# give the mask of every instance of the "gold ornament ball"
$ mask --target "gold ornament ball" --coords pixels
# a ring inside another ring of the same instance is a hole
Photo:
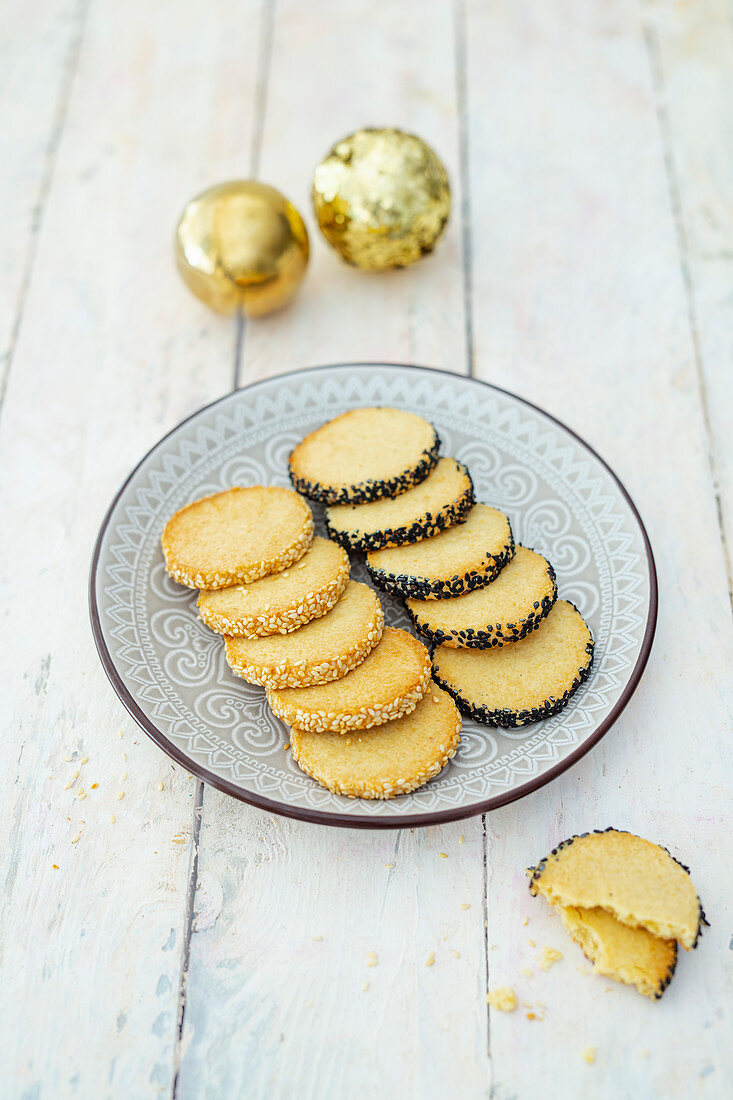
[[[407,266],[433,250],[448,220],[451,202],[450,187],[446,170],[435,152],[420,138],[397,129],[361,129],[338,142],[315,170],[313,185],[313,203],[319,226],[327,240],[347,262],[365,270],[376,271]]]
[[[215,185],[191,200],[184,209],[176,231],[175,250],[178,267],[187,286],[197,297],[219,312],[231,313],[240,308],[251,318],[267,314],[285,305],[297,291],[305,272],[309,255],[307,228],[296,208],[276,189],[253,180],[238,180]]]

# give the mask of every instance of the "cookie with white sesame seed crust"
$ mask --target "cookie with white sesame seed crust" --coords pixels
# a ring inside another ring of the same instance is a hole
[[[284,569],[298,561],[311,545],[314,533],[313,517],[307,502],[292,490],[276,487],[236,487],[195,500],[176,512],[166,524],[160,539],[167,571],[174,580],[190,588],[217,589],[254,581]]]
[[[462,723],[460,715],[449,695],[431,682],[426,693],[411,713],[368,730],[356,731],[346,735],[334,732],[314,732],[293,728],[291,732],[291,746],[294,758],[303,771],[332,792],[351,798],[390,799],[421,787],[440,772],[454,755],[459,745]]]
[[[200,591],[197,604],[199,617],[211,629],[220,634],[250,638],[289,633],[330,611],[342,594],[349,580],[350,564],[348,556],[341,546],[321,537],[315,537],[309,550],[295,565],[251,583],[217,590]]]
[[[431,677],[430,656],[425,646],[406,631],[386,627],[379,643],[357,667],[336,681],[308,688],[267,689],[267,697],[273,712],[292,726],[312,732],[332,731],[340,733],[371,728],[410,713],[426,693]]]
[[[328,613],[307,623],[291,633],[251,638],[225,636],[226,659],[233,672],[249,682],[270,688],[303,688],[326,684],[343,677],[360,664],[380,641],[384,626],[384,613],[377,595],[368,585],[350,580],[342,596]]]
[[[327,507],[325,519],[328,535],[347,548],[364,551],[400,546],[429,538],[463,521],[475,504],[472,479],[466,466],[452,458],[441,458],[425,480],[392,499],[385,499],[359,505],[335,505]]]
[[[512,644],[483,650],[438,646],[433,653],[433,671],[436,681],[453,696],[461,712],[486,725],[514,728],[549,717],[562,709],[589,675],[593,663],[594,645],[590,630],[575,606],[568,601],[558,600],[538,629],[523,639]]]
[[[492,582],[485,586],[458,597],[429,602],[412,599],[405,600],[406,610],[418,630],[431,639],[434,644],[457,648],[488,649],[519,641],[538,628],[553,606],[557,597],[556,577],[552,566],[543,556],[519,544],[513,557]]]
[[[398,495],[423,480],[437,463],[440,441],[434,426],[417,414],[389,407],[369,407],[354,409],[329,421],[303,439],[290,455],[289,468],[292,483],[300,493],[327,504],[360,503]]]
[[[371,578],[377,586],[404,599],[431,600],[454,598],[490,584],[514,556],[515,546],[509,518],[502,512],[484,504],[476,503],[465,521],[432,537],[413,544],[372,551],[367,554],[366,566]]]

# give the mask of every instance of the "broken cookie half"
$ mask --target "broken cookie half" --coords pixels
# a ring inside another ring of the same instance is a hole
[[[678,943],[688,950],[696,945],[706,920],[687,868],[674,859],[666,849],[629,833],[611,828],[568,838],[529,872],[531,894],[542,894],[559,912],[564,924],[599,973],[636,987],[641,994],[657,999],[662,996],[674,973]]]

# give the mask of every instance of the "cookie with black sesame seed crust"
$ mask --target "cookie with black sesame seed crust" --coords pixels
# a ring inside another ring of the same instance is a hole
[[[453,598],[490,584],[513,557],[516,548],[508,516],[496,509],[477,502],[465,521],[418,543],[368,552],[366,563],[367,569],[376,586],[403,598],[423,601]]]
[[[464,595],[437,601],[405,600],[406,609],[416,628],[435,644],[456,648],[488,649],[519,641],[538,628],[553,606],[557,596],[556,578],[552,566],[543,556],[519,544],[512,558],[491,583]]]
[[[307,688],[267,689],[268,700],[274,713],[292,726],[312,732],[331,731],[341,733],[359,729],[369,729],[410,713],[426,693],[430,680],[430,656],[425,646],[404,630],[386,627],[379,643],[359,665],[346,675],[334,682]]]
[[[306,553],[294,566],[246,585],[239,585],[217,590],[200,592],[197,605],[199,616],[204,623],[217,633],[248,638],[290,633],[307,623],[326,614],[340,598],[349,580],[350,564],[347,553],[333,541],[317,536]]]
[[[251,638],[225,636],[226,658],[233,672],[249,682],[272,688],[309,687],[328,683],[346,675],[359,665],[380,641],[384,625],[384,613],[376,593],[367,585],[350,580],[342,596],[327,614],[311,621],[291,633]]]
[[[284,569],[298,561],[309,548],[314,536],[313,516],[307,502],[292,490],[276,487],[236,487],[193,501],[175,513],[165,526],[161,540],[167,571],[172,578],[187,587],[210,590],[251,582]]]
[[[429,538],[463,521],[474,506],[474,489],[468,469],[453,458],[442,458],[424,481],[396,497],[359,505],[336,505],[327,507],[325,519],[328,534],[343,546],[356,550],[366,551],[405,545]]]
[[[433,670],[436,681],[453,696],[463,713],[486,725],[514,728],[551,716],[561,710],[589,675],[593,658],[593,640],[589,629],[573,604],[559,599],[536,631],[516,643],[482,650],[439,646],[433,653]]]
[[[622,923],[634,928],[642,928],[663,939],[677,940],[687,951],[696,946],[703,926],[707,921],[687,867],[674,858],[666,848],[625,831],[609,828],[570,837],[559,845],[535,867],[528,869],[530,893],[543,895],[551,904],[604,909]]]
[[[440,441],[434,426],[417,414],[389,407],[371,407],[354,409],[328,422],[307,436],[291,453],[289,463],[291,482],[300,493],[327,504],[362,503],[395,496],[423,481],[437,463]]]
[[[291,732],[291,746],[294,758],[304,772],[334,793],[352,798],[389,799],[421,787],[440,772],[454,755],[460,742],[461,717],[450,696],[432,683],[412,713],[370,729],[345,735],[332,732],[310,732],[295,728]]]
[[[663,939],[640,927],[631,927],[619,921],[610,913],[600,907],[586,908],[556,904],[556,908],[568,933],[578,943],[598,974],[635,987],[643,995],[656,1000],[661,997],[673,977],[677,960],[677,942],[673,939]]]

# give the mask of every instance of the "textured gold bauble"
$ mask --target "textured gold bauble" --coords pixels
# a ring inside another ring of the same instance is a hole
[[[274,188],[252,180],[237,180],[214,186],[190,201],[184,210],[177,227],[175,245],[177,263],[183,279],[196,296],[217,311],[230,313],[242,308],[247,316],[259,316],[280,308],[292,298],[304,276],[309,256],[308,236],[303,220],[294,206]]]
[[[361,129],[338,142],[314,171],[313,202],[319,226],[325,237],[346,261],[365,270],[377,271],[409,265],[433,249],[449,217],[451,200],[448,176],[442,163],[433,150],[420,138],[396,129]]]

